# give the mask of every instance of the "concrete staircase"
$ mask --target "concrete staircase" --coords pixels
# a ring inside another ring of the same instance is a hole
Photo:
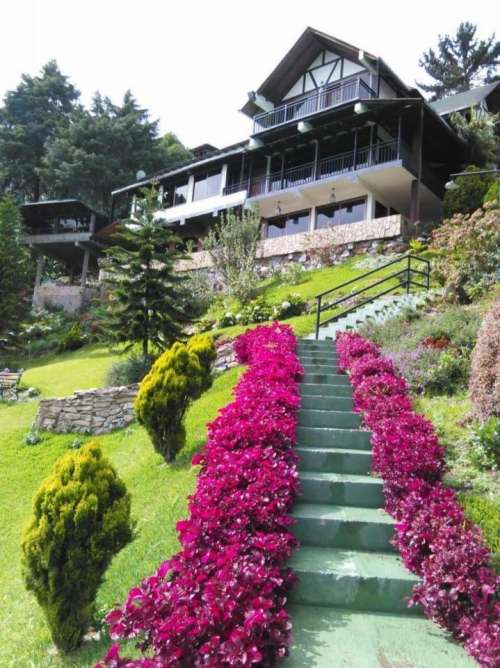
[[[319,333],[319,340],[334,339],[339,331],[356,330],[362,325],[370,321],[378,323],[384,322],[401,314],[405,309],[417,309],[426,303],[432,296],[432,291],[420,292],[415,294],[393,295],[382,296],[370,303],[360,307],[351,313],[321,327]],[[306,338],[311,339],[315,339],[315,335],[311,334]]]
[[[432,623],[424,619],[417,608],[408,609],[405,598],[409,596],[416,579],[404,566],[389,543],[393,530],[393,519],[383,511],[382,481],[370,475],[371,459],[369,433],[360,430],[360,417],[352,411],[351,385],[347,376],[338,374],[335,350],[333,342],[304,340],[299,343],[299,355],[305,371],[301,387],[302,403],[299,415],[297,452],[301,455],[300,474],[303,494],[294,508],[295,532],[302,545],[289,563],[300,579],[293,591],[289,608],[293,626],[293,644],[290,657],[285,663],[288,667],[403,668],[443,668],[475,665],[462,648],[453,643]]]

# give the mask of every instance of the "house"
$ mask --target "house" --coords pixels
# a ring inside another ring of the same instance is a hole
[[[483,112],[498,113],[500,110],[500,81],[477,87],[467,91],[451,95],[431,103],[430,106],[444,119],[449,120],[452,113],[458,113],[468,116],[472,108],[477,110],[479,113]]]
[[[63,199],[61,200],[48,200],[24,204],[20,207],[25,229],[27,233],[24,240],[37,258],[37,265],[33,298],[33,306],[39,308],[49,305],[61,307],[70,312],[76,312],[92,298],[93,291],[88,282],[89,273],[97,276],[98,270],[97,259],[103,247],[99,238],[109,224],[107,218],[96,212],[77,199]],[[68,284],[55,281],[42,283],[43,268],[46,258],[57,260],[67,268],[70,279]]]
[[[307,28],[290,50],[259,87],[250,93],[241,110],[248,117],[251,128],[248,139],[219,150],[206,144],[196,150],[192,161],[175,169],[149,177],[115,190],[112,195],[115,203],[127,198],[131,205],[141,188],[156,181],[165,205],[163,216],[184,239],[192,239],[197,250],[181,269],[205,267],[211,263],[208,253],[203,251],[203,238],[214,222],[228,209],[257,206],[263,221],[261,256],[272,261],[293,256],[326,243],[352,244],[377,239],[398,238],[409,225],[439,219],[444,185],[450,173],[460,170],[465,156],[465,145],[439,111],[414,88],[407,86],[381,58],[312,28]]]

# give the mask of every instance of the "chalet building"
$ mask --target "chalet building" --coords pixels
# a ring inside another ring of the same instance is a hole
[[[98,258],[103,247],[100,235],[104,233],[108,224],[107,218],[94,211],[77,199],[42,201],[24,204],[21,208],[26,235],[25,242],[31,249],[37,260],[37,266],[33,298],[33,306],[40,309],[48,305],[60,306],[69,312],[79,311],[91,298],[95,290],[89,280],[89,275],[94,278],[93,285],[97,284],[98,268]],[[67,268],[69,282],[63,284],[53,280],[44,284],[41,280],[45,261],[48,257],[57,260]]]
[[[341,243],[401,236],[408,224],[439,219],[444,186],[451,172],[460,171],[465,158],[466,147],[447,121],[451,109],[446,100],[429,105],[415,88],[407,86],[381,58],[312,28],[307,28],[292,48],[258,88],[250,93],[241,110],[249,119],[251,126],[249,139],[220,150],[206,144],[195,150],[193,161],[178,168],[143,179],[113,191],[114,202],[128,198],[132,204],[140,189],[156,181],[166,206],[162,217],[174,226],[181,237],[194,241],[198,250],[182,268],[209,266],[209,254],[203,251],[203,238],[211,226],[227,209],[256,205],[263,220],[262,256],[271,258],[303,252],[307,248],[324,242],[326,229]]]

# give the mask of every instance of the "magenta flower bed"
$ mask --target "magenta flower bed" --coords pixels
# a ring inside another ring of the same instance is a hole
[[[140,666],[144,668],[217,666],[269,666],[287,654],[291,624],[283,606],[295,576],[283,565],[298,543],[289,529],[292,521],[289,515],[298,487],[297,456],[294,451],[299,400],[298,383],[302,370],[296,354],[296,339],[289,327],[276,323],[246,332],[236,340],[235,349],[238,359],[249,367],[236,388],[234,401],[223,409],[209,427],[209,437],[203,451],[193,459],[193,464],[202,464],[195,492],[189,501],[189,518],[177,524],[182,549],[178,554],[161,564],[156,573],[131,590],[124,605],[106,616],[112,638],[137,638],[143,659],[121,658],[118,645],[114,645],[98,666],[109,668]]]
[[[410,604],[420,604],[427,616],[452,633],[481,665],[491,668],[500,666],[500,603],[498,599],[500,579],[491,567],[490,554],[483,541],[480,530],[466,519],[453,491],[443,485],[441,481],[445,468],[443,452],[431,423],[413,411],[404,380],[397,376],[391,361],[383,357],[375,345],[356,334],[344,333],[336,339],[340,370],[349,371],[353,387],[354,408],[363,415],[364,425],[372,431],[373,469],[383,478],[386,509],[397,520],[394,542],[406,566],[422,579],[414,588]]]

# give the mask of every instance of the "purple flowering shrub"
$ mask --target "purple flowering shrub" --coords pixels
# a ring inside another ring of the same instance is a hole
[[[445,469],[444,454],[431,423],[413,411],[404,380],[396,375],[391,361],[384,358],[376,346],[356,333],[343,333],[336,339],[340,367],[351,374],[355,410],[363,414],[363,424],[372,431],[373,468],[383,479],[387,511],[397,519],[394,541],[406,566],[422,579],[414,588],[410,604],[420,604],[425,615],[453,634],[482,666],[492,668],[500,666],[500,579],[491,566],[491,556],[483,541],[480,530],[466,518],[453,490],[445,487],[441,481]]]
[[[303,371],[296,355],[296,338],[289,327],[276,323],[246,332],[236,340],[235,350],[239,360],[249,366],[234,392],[235,398],[209,426],[208,440],[202,452],[193,458],[193,464],[202,464],[195,492],[189,501],[189,518],[176,524],[182,551],[160,565],[156,573],[131,590],[124,605],[106,616],[112,638],[136,638],[143,657],[139,659],[122,658],[115,644],[98,666],[102,668],[218,667],[227,666],[270,666],[287,654],[291,626],[284,608],[294,575],[282,565],[291,555],[298,542],[290,531],[292,520],[289,514],[299,487],[297,464],[298,458],[293,449],[296,439],[297,410],[300,402],[297,383]]]

